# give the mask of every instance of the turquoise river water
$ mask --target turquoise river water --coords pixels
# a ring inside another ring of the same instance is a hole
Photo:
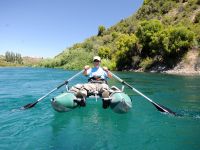
[[[19,68],[0,68],[0,150],[69,150],[73,149],[78,150],[129,150],[133,149],[140,150],[200,150],[200,76],[183,76],[160,74],[125,72],[113,72],[118,76],[150,98],[154,101],[167,107],[178,113],[180,116],[173,116],[159,112],[151,103],[130,89],[125,88],[125,92],[133,99],[133,107],[127,114],[119,114],[115,113],[110,109],[102,109],[102,104],[100,99],[97,101],[91,98],[87,100],[87,107],[76,108],[72,111],[64,113],[57,113],[51,106],[50,99],[64,91],[64,86],[41,101],[31,109],[21,110],[19,108],[38,99],[59,85],[65,80],[73,76],[78,71],[69,71],[58,69]],[[70,82],[69,86],[79,83],[87,82],[84,76],[79,76]],[[115,85],[121,88],[121,83],[114,79],[109,80],[109,85]]]

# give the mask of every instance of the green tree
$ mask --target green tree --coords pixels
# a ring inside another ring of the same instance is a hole
[[[154,56],[158,55],[160,56],[164,56],[165,54],[169,52],[169,30],[167,29],[163,29],[165,30],[160,30],[160,31],[155,33],[151,38],[152,39],[150,43],[149,41],[149,47],[151,50],[151,55]]]
[[[194,21],[194,23],[200,23],[200,12],[196,14]]]
[[[8,51],[5,53],[5,60],[8,62],[16,63],[21,64],[23,63],[23,58],[22,60],[21,54]]]
[[[163,26],[161,22],[157,20],[151,20],[149,21],[145,21],[141,22],[140,26],[139,26],[137,31],[136,32],[137,37],[139,38],[139,42],[142,46],[142,53],[141,51],[142,57],[145,57],[150,56],[150,57],[154,55],[154,48],[152,48],[152,44],[151,44],[153,40],[153,38],[154,40],[156,35],[157,37],[158,32],[160,32],[163,28]]]
[[[15,54],[13,52],[7,51],[5,54],[5,58],[7,62],[15,62]]]
[[[116,62],[116,66],[118,70],[126,69],[130,69],[132,66],[132,58],[134,54],[137,50],[137,41],[138,41],[136,36],[133,34],[130,35],[126,34],[120,34],[120,36],[116,39],[115,44],[117,48],[117,50],[115,54],[114,54]]]
[[[102,36],[103,34],[106,29],[103,25],[102,25],[98,27],[98,36]]]
[[[20,64],[24,63],[23,62],[23,58],[22,60],[21,54],[17,53],[15,55],[15,61]]]
[[[64,59],[66,59],[66,63],[63,66],[63,68],[68,69],[81,69],[85,66],[84,65],[90,64],[92,63],[92,59],[93,55],[92,53],[88,53],[85,49],[72,49],[74,50],[70,50],[68,53],[67,57]]]
[[[111,59],[111,49],[108,47],[104,46],[100,46],[98,51],[98,55],[102,58]]]
[[[169,41],[170,53],[173,54],[181,54],[185,52],[185,51],[189,49],[188,48],[192,46],[192,44],[194,37],[194,33],[186,28],[182,26],[178,27],[176,27],[171,29],[170,34]]]

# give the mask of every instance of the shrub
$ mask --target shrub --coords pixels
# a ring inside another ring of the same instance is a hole
[[[62,66],[65,69],[82,69],[84,66],[92,63],[92,59],[93,57],[92,53],[88,53],[85,49],[73,49],[75,50],[70,50],[68,56],[64,59],[66,59],[66,64]]]
[[[117,50],[114,54],[114,57],[116,61],[116,67],[119,69],[117,70],[128,69],[131,67],[132,61],[131,59],[135,51],[137,51],[137,45],[136,45],[138,40],[136,36],[133,34],[130,35],[126,34],[122,34],[116,39],[115,43]]]
[[[113,61],[109,59],[102,59],[101,64],[101,66],[105,66],[109,68],[107,69],[114,70],[116,69],[116,65],[115,61]]]
[[[148,57],[146,58],[141,62],[139,66],[145,70],[149,69],[153,63],[154,62],[152,58]]]
[[[198,12],[195,17],[194,22],[195,23],[200,23],[200,12]]]
[[[162,30],[163,28],[163,26],[161,22],[157,20],[151,20],[149,21],[145,21],[141,22],[140,26],[139,26],[137,31],[136,34],[139,39],[140,44],[143,46],[142,51],[143,52],[141,52],[143,56],[142,57],[152,56],[153,55],[153,51],[151,51],[155,49],[151,47],[153,46],[152,45],[151,43],[153,39],[154,37],[155,39],[156,34]]]
[[[111,49],[108,47],[104,46],[100,46],[98,50],[98,55],[102,58],[112,59],[111,58]]]
[[[102,36],[106,29],[105,27],[101,25],[101,26],[98,27],[98,36]]]
[[[189,48],[192,44],[194,37],[194,33],[186,28],[182,26],[178,27],[172,28],[171,32],[170,30],[169,45],[170,49],[170,53],[175,54],[179,54],[183,52]]]

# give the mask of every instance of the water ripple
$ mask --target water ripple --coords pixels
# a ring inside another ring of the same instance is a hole
[[[62,92],[64,88],[58,90],[41,101],[31,109],[21,110],[19,108],[29,103],[33,103],[39,98],[76,73],[78,71],[67,71],[59,69],[18,68],[0,68],[0,140],[0,149],[52,149],[117,149],[121,150],[132,149],[158,149],[199,149],[200,145],[200,125],[200,95],[199,91],[200,83],[200,77],[186,77],[166,75],[142,73],[124,72],[114,72],[121,78],[155,101],[177,112],[178,116],[174,116],[161,113],[150,103],[145,99],[130,89],[126,87],[125,91],[130,95],[133,100],[133,108],[126,114],[121,115],[115,113],[110,109],[103,109],[101,100],[96,101],[92,99],[87,101],[87,106],[78,108],[66,113],[59,113],[53,110],[50,103],[50,99]],[[72,85],[86,80],[80,76],[69,84]],[[121,88],[121,83],[115,80],[111,80],[108,82]]]

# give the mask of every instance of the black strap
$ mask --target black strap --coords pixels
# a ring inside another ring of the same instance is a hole
[[[105,79],[92,77],[88,79],[88,82],[93,83],[106,83],[107,85],[107,81]]]

